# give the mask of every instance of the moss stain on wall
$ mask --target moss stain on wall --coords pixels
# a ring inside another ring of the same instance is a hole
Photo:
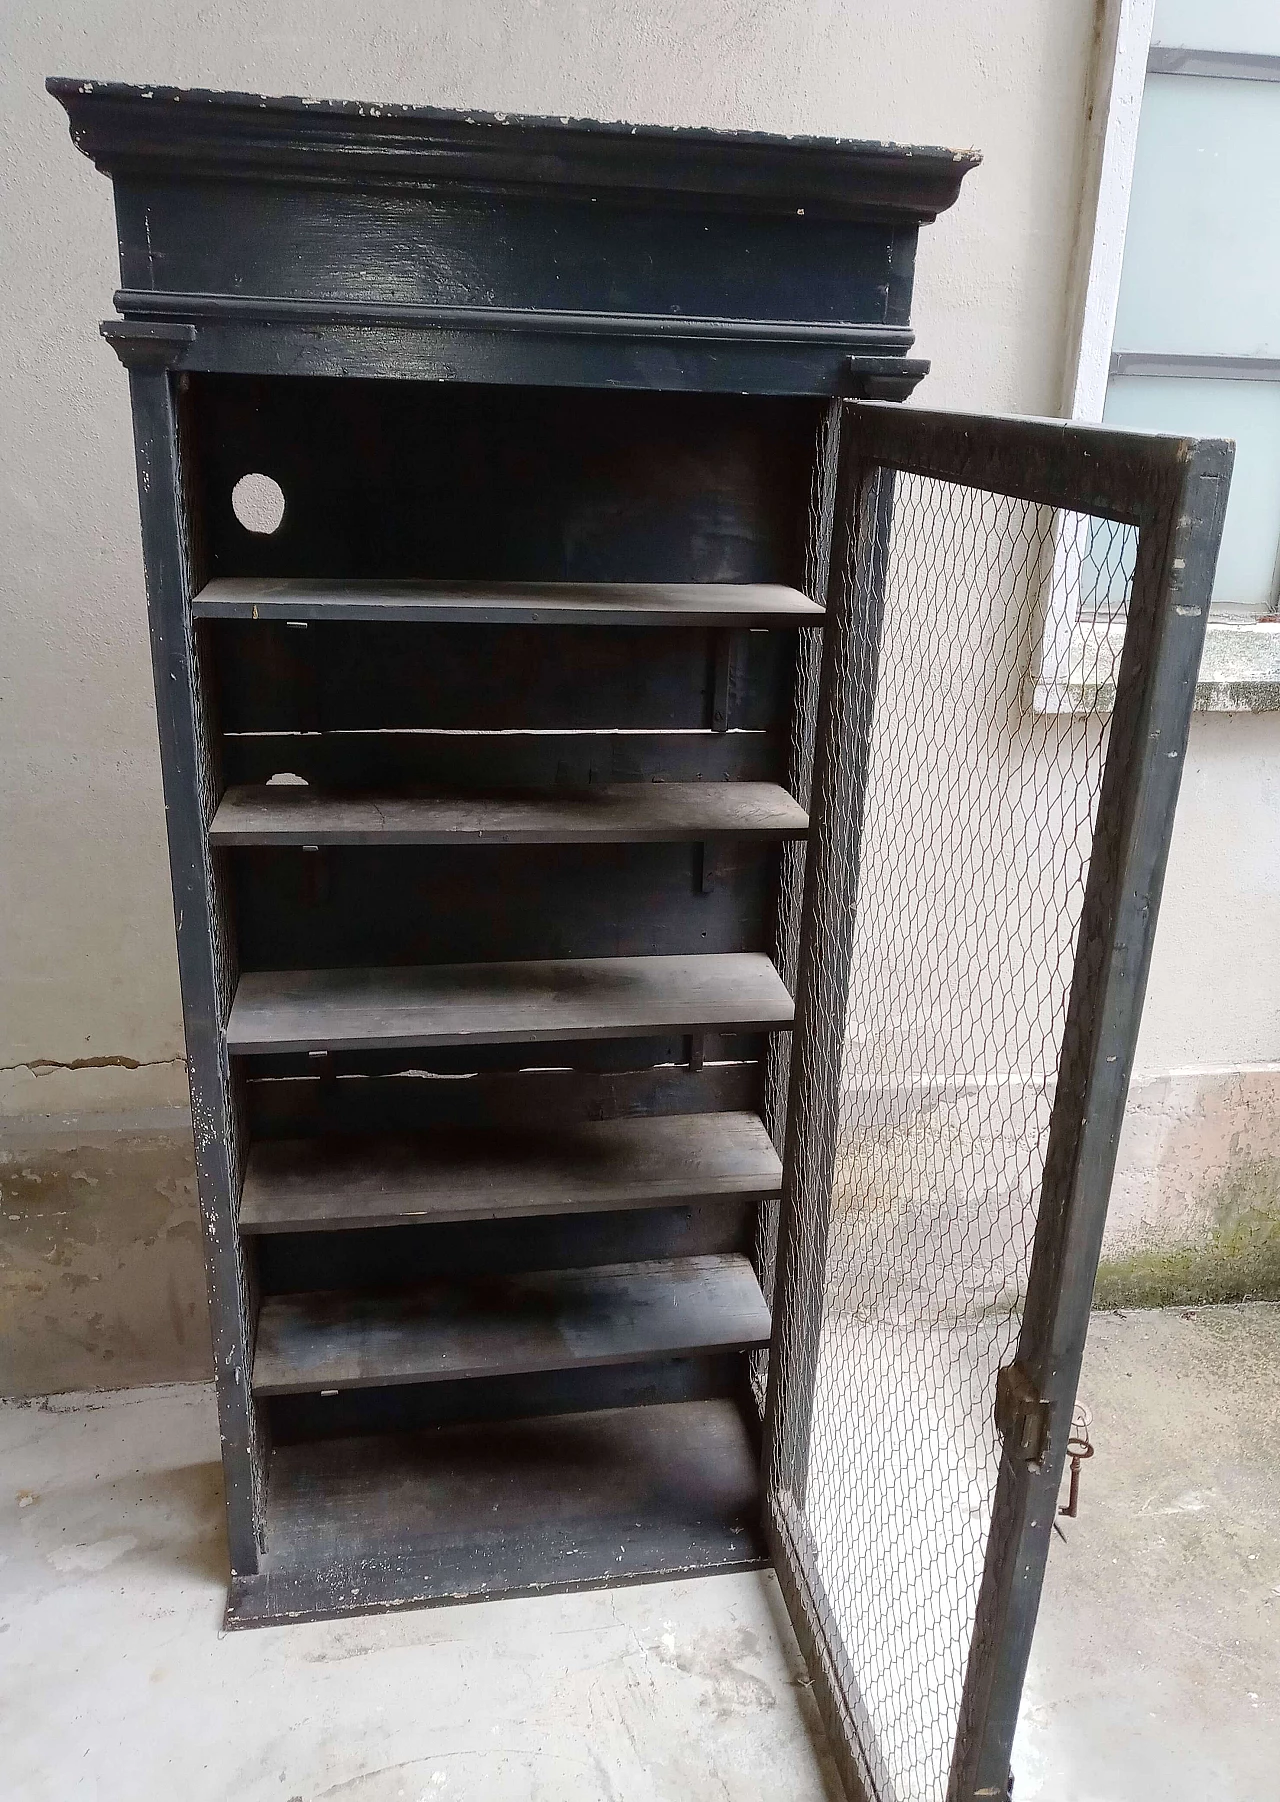
[[[1280,1299],[1280,1158],[1256,1158],[1233,1164],[1207,1195],[1213,1228],[1202,1242],[1180,1247],[1143,1251],[1101,1262],[1093,1300],[1097,1308],[1150,1307],[1259,1299]]]

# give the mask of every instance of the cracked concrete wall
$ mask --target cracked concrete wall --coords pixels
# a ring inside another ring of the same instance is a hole
[[[181,1375],[187,1355],[162,1299],[176,1283],[184,1322],[202,1305],[198,1259],[187,1233],[154,1232],[153,1186],[181,1162],[168,1127],[150,1151],[124,1152],[96,1188],[79,1182],[51,1121],[109,1114],[135,1122],[186,1100],[125,377],[96,334],[117,278],[109,186],[70,145],[61,111],[41,91],[46,73],[974,145],[987,155],[954,209],[923,234],[917,284],[918,351],[936,360],[924,403],[1052,413],[1061,390],[1094,0],[781,0],[767,8],[742,0],[488,0],[421,6],[405,0],[314,0],[304,14],[276,0],[212,0],[195,10],[168,0],[11,0],[0,19],[0,131],[4,141],[6,254],[0,263],[5,432],[0,437],[0,602],[5,614],[3,891],[0,908],[0,1113],[49,1138],[47,1173],[4,1206],[5,1239],[50,1269],[95,1268],[101,1330],[93,1346],[75,1351],[68,1326],[49,1327],[49,1357],[29,1379],[57,1386]],[[1280,718],[1197,723],[1143,1046],[1144,1071],[1280,1060],[1280,936],[1275,931]],[[80,1250],[23,1234],[56,1194]],[[29,1315],[33,1335],[51,1321],[49,1291]],[[169,1224],[195,1217],[179,1183]],[[151,1335],[151,1363],[127,1338]],[[65,1284],[68,1322],[83,1295]],[[21,1305],[6,1321],[21,1341]]]
[[[1138,1078],[1131,1087],[1109,1215],[1107,1238],[1095,1296],[1099,1306],[1160,1305],[1280,1297],[1280,1066],[1273,1064],[1246,1069],[1194,1070]]]
[[[106,1114],[54,1128],[42,1119],[9,1123],[0,1146],[0,1248],[0,1394],[29,1396],[65,1390],[124,1387],[163,1380],[196,1380],[212,1374],[189,1117],[180,1108],[120,1119]]]
[[[1122,1134],[1097,1294],[1099,1303],[1147,1305],[1280,1296],[1280,938],[1274,926],[1280,904],[1280,713],[1198,717],[1192,723],[1129,1105]]]

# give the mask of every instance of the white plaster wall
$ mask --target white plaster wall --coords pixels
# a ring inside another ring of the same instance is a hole
[[[1048,411],[1060,389],[1064,283],[1071,246],[1092,8],[1087,0],[915,0],[530,0],[316,1],[212,0],[196,9],[167,0],[10,0],[4,12],[0,166],[7,247],[0,263],[0,361],[5,425],[0,480],[4,630],[4,872],[0,1065],[127,1057],[142,1068],[10,1069],[0,1080],[0,1111],[140,1107],[182,1097],[180,1024],[150,687],[125,377],[95,332],[117,280],[109,185],[70,145],[61,111],[41,90],[47,73],[716,126],[887,137],[981,147],[988,157],[955,210],[923,237],[917,308],[921,350],[937,360],[929,401]]]
[[[117,276],[108,184],[70,145],[61,111],[41,90],[48,73],[708,125],[887,137],[979,147],[987,157],[954,210],[922,234],[916,312],[920,349],[937,363],[920,401],[1029,412],[1053,411],[1062,388],[1065,302],[1076,225],[1087,72],[1094,20],[1091,0],[597,0],[310,1],[212,0],[196,9],[165,0],[11,0],[4,10],[0,110],[5,251],[0,261],[0,528],[3,619],[4,890],[0,905],[0,1065],[0,1112],[140,1108],[182,1098],[181,1039],[149,675],[125,376],[96,335]],[[1144,1071],[1280,1059],[1279,717],[1196,723],[1139,1063]]]
[[[1195,717],[1176,818],[1136,1067],[1138,1075],[1280,1063],[1280,713]]]

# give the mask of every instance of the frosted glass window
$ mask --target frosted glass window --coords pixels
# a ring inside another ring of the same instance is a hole
[[[1144,91],[1114,346],[1117,350],[1280,357],[1280,83],[1195,77],[1149,75]]]
[[[1152,43],[1162,46],[1280,55],[1280,7],[1275,0],[1157,0]]]
[[[1132,377],[1111,378],[1104,414],[1106,422],[1126,427],[1236,439],[1236,457],[1213,596],[1214,607],[1242,608],[1255,615],[1273,604],[1280,555],[1280,382]]]

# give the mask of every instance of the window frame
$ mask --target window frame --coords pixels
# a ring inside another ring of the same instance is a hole
[[[1156,0],[1105,0],[1090,91],[1084,162],[1083,231],[1078,244],[1062,414],[1076,422],[1101,423],[1111,376],[1169,376],[1280,382],[1280,358],[1114,351],[1114,341],[1143,97],[1148,74],[1280,82],[1280,55],[1153,44]],[[1035,713],[1109,712],[1112,686],[1093,675],[1104,654],[1105,623],[1080,617],[1075,548],[1065,532],[1056,546],[1030,700]],[[1263,618],[1223,612],[1210,618],[1195,699],[1196,711],[1255,712],[1280,710],[1280,561]]]

